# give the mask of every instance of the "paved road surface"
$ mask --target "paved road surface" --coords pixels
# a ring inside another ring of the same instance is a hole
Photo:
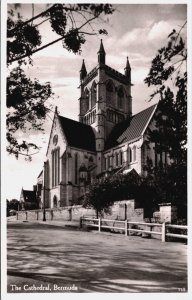
[[[66,228],[62,224],[50,223],[39,224],[30,222],[26,223],[13,221],[8,224],[8,292],[36,292],[36,288],[40,288],[39,292],[64,292],[72,286],[77,288],[77,292],[183,292],[187,290],[187,246],[180,243],[163,243],[159,240],[145,239],[138,237],[127,237],[117,234],[79,231],[73,228]],[[50,290],[41,290],[46,287]]]

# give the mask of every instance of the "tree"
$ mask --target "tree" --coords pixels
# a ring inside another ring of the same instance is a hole
[[[18,211],[21,207],[20,201],[17,200],[17,199],[13,199],[9,201],[9,210],[14,210]]]
[[[105,213],[109,213],[111,207],[115,201],[129,199],[134,199],[138,193],[138,189],[141,182],[140,177],[137,173],[133,171],[129,174],[125,175],[121,174],[118,174],[102,178],[95,182],[90,185],[83,201],[83,207],[86,207],[95,209],[97,217],[104,211]]]
[[[7,120],[7,137],[8,145],[7,150],[10,154],[14,154],[18,158],[19,155],[24,155],[31,158],[31,149],[39,149],[35,143],[19,142],[17,136],[19,130],[26,132],[31,129],[36,130],[43,130],[42,125],[47,115],[51,108],[47,104],[47,99],[53,96],[50,83],[41,84],[37,79],[33,81],[26,76],[22,66],[28,64],[33,65],[32,55],[56,43],[62,42],[62,47],[76,54],[81,52],[81,46],[86,42],[85,35],[107,34],[106,30],[102,28],[95,28],[94,21],[104,15],[111,15],[114,10],[111,4],[59,4],[47,5],[44,11],[34,16],[34,4],[32,4],[32,17],[26,20],[21,14],[22,4],[16,4],[8,10],[7,29],[7,62],[9,69],[14,65],[7,79],[7,105],[8,109]],[[59,37],[43,45],[41,31],[41,24],[49,21],[50,29]],[[18,65],[15,67],[15,62]]]
[[[9,217],[10,216],[9,211],[10,210],[9,205],[9,201],[10,200],[6,199],[6,216]]]
[[[162,151],[161,147],[165,147],[165,150],[169,152],[170,158],[174,160],[175,163],[180,164],[186,163],[187,124],[187,73],[186,69],[187,51],[185,41],[181,34],[186,24],[186,22],[178,32],[174,29],[168,37],[168,42],[166,46],[158,50],[158,53],[152,61],[151,67],[148,75],[145,79],[145,83],[149,86],[154,86],[157,88],[151,96],[151,100],[155,96],[159,95],[159,109],[160,113],[156,116],[155,120],[160,131],[154,130],[149,138],[157,144],[157,151]]]
[[[162,159],[160,159],[160,163],[158,167],[154,167],[149,164],[146,168],[148,172],[148,176],[157,190],[159,195],[157,202],[170,202],[177,206],[179,214],[183,217],[186,217],[187,197],[187,151],[186,147],[187,139],[187,72],[186,68],[187,56],[187,50],[185,40],[182,36],[182,32],[186,24],[186,22],[180,29],[179,31],[173,30],[168,37],[168,42],[166,46],[159,49],[157,55],[152,61],[151,67],[148,75],[145,79],[145,83],[149,86],[154,86],[157,88],[151,96],[151,99],[158,95],[159,97],[158,112],[155,116],[156,128],[149,133],[149,141],[155,143],[156,152],[159,153],[161,158],[163,152],[169,156],[170,160],[169,164],[162,164]]]

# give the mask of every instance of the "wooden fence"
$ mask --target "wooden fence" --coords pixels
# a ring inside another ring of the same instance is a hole
[[[115,230],[124,231],[125,236],[128,236],[130,232],[139,232],[143,233],[156,235],[160,235],[161,237],[162,242],[166,242],[166,237],[172,237],[184,239],[188,239],[188,238],[187,234],[178,234],[166,232],[172,228],[176,229],[183,230],[181,229],[187,230],[187,226],[185,225],[174,225],[163,223],[162,224],[158,223],[154,223],[134,222],[126,220],[124,221],[107,219],[82,217],[80,219],[80,228],[81,228],[85,225],[89,227],[94,227],[98,228],[98,231],[101,232],[101,229],[111,229]],[[132,228],[130,227],[134,225],[136,227],[135,225],[139,225],[149,227],[149,230]],[[154,226],[155,227],[160,227],[162,231],[153,231]],[[113,223],[112,225],[108,225],[104,224],[107,222],[108,223]],[[115,224],[120,224],[120,227],[116,225],[116,227]]]

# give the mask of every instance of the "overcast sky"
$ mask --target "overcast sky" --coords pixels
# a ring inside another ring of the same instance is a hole
[[[186,17],[186,5],[179,4],[171,5],[166,4],[160,5],[156,4],[152,5],[146,4],[124,4],[115,6],[116,10],[114,14],[109,17],[109,23],[99,25],[108,30],[108,36],[88,36],[85,45],[83,45],[81,55],[75,55],[62,48],[62,44],[58,43],[37,53],[33,57],[34,61],[34,65],[26,70],[28,75],[32,78],[36,77],[42,82],[50,81],[56,97],[52,101],[52,105],[57,105],[61,115],[78,120],[79,74],[83,57],[84,59],[88,73],[97,63],[97,53],[102,37],[106,55],[106,64],[123,73],[126,62],[126,58],[128,55],[132,70],[132,83],[135,85],[132,87],[133,107],[133,114],[134,114],[154,103],[148,102],[150,91],[142,80],[147,76],[152,58],[156,55],[158,49],[166,43],[166,38],[173,28],[177,29],[184,24]],[[45,135],[34,133],[28,138],[43,146],[41,152],[34,157],[32,162],[27,162],[23,159],[16,160],[14,157],[8,156],[6,161],[7,169],[5,173],[7,180],[7,186],[6,197],[9,199],[15,198],[19,199],[22,185],[24,189],[31,189],[42,168],[50,132],[51,121],[48,117],[45,127]],[[40,26],[44,42],[47,42],[56,37],[50,30],[49,25],[45,23]],[[22,4],[22,14],[27,17],[31,15],[31,5]],[[35,4],[35,15],[43,9],[43,5],[39,5]],[[20,133],[19,139],[23,140],[23,135]]]

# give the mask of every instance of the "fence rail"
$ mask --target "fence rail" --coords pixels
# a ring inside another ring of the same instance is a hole
[[[117,230],[124,231],[125,236],[129,235],[130,232],[140,232],[148,234],[161,235],[161,238],[162,242],[166,242],[166,237],[172,237],[184,239],[188,239],[188,238],[187,234],[179,234],[167,232],[168,229],[188,230],[186,225],[174,225],[163,223],[162,224],[158,223],[151,223],[137,222],[125,220],[126,221],[108,219],[94,218],[81,217],[80,220],[80,226],[81,228],[84,224],[85,225],[92,227],[97,227],[99,232],[103,229],[113,229]],[[150,230],[142,229],[131,228],[131,225],[138,225],[145,226],[150,228]],[[152,228],[155,227],[161,227],[161,231],[153,231]],[[124,224],[124,226],[120,227],[115,226],[115,223]],[[112,223],[114,224],[110,225],[112,226],[104,224],[105,222]]]

